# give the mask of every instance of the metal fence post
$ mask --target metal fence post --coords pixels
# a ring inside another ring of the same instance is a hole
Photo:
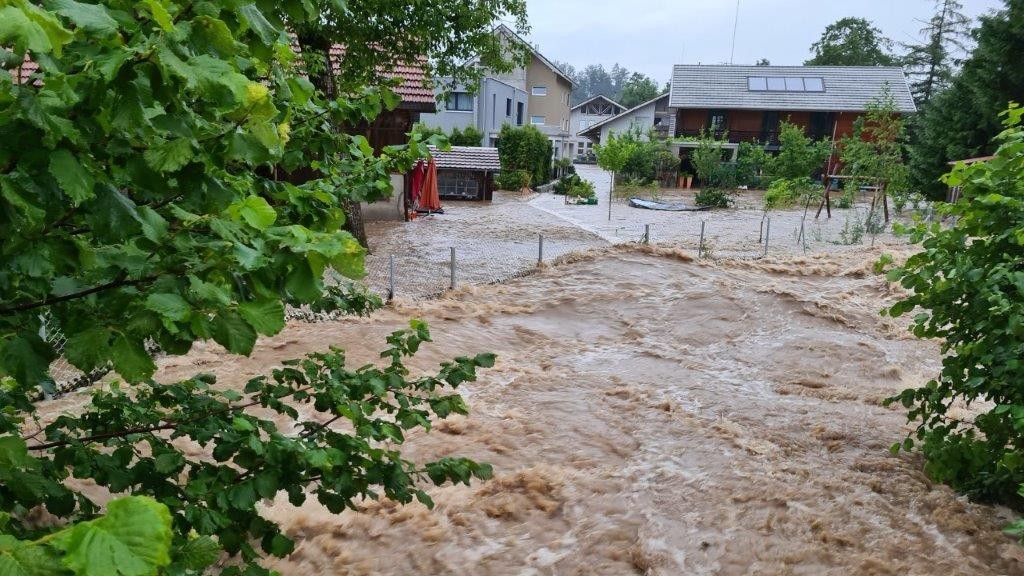
[[[767,224],[765,229],[764,246],[764,256],[767,256],[768,252],[769,245],[770,231],[771,218],[769,216],[767,219]]]
[[[389,285],[388,300],[389,302],[393,300],[395,295],[395,269],[394,256],[393,254],[389,256]]]
[[[650,224],[645,224],[644,243],[645,244],[650,244]]]
[[[706,221],[702,219],[701,222],[700,238],[698,248],[698,258],[701,258],[703,255],[704,244],[705,230]]]
[[[764,242],[764,230],[765,220],[766,216],[763,216],[761,221],[760,222],[759,240],[759,244]]]
[[[544,251],[544,237],[541,233],[538,236],[538,256],[537,265],[539,266],[543,265]]]
[[[456,251],[455,247],[450,247],[450,289],[455,291],[456,285]]]

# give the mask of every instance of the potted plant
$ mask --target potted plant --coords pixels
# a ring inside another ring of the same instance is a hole
[[[684,173],[683,178],[684,184],[686,189],[691,189],[693,182],[693,175],[689,173]]]

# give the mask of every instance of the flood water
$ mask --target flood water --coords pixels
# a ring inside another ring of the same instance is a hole
[[[374,359],[387,334],[415,315],[429,321],[434,339],[413,362],[414,370],[427,370],[455,355],[494,351],[499,363],[464,391],[472,415],[441,422],[431,433],[413,435],[402,451],[416,462],[457,454],[492,463],[496,478],[470,486],[431,488],[436,508],[367,501],[361,511],[333,516],[314,502],[295,509],[283,501],[266,505],[265,512],[299,542],[291,557],[267,563],[284,574],[623,575],[830,575],[1021,574],[1024,558],[1021,547],[999,530],[1011,516],[1004,510],[972,504],[927,479],[917,458],[889,455],[887,447],[905,434],[903,411],[879,407],[881,398],[925,380],[938,366],[938,347],[906,335],[904,322],[880,318],[877,311],[893,296],[883,281],[868,272],[877,253],[818,255],[784,261],[699,263],[666,248],[607,248],[503,285],[467,288],[435,301],[399,303],[368,318],[316,324],[291,324],[276,338],[261,340],[251,358],[226,357],[215,345],[198,346],[188,357],[161,359],[161,379],[210,370],[232,385],[268,371],[275,362],[334,345],[347,348],[353,366]]]

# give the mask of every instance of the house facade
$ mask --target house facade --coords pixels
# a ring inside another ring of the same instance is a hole
[[[641,137],[646,137],[653,129],[658,136],[667,138],[674,133],[675,119],[675,112],[669,108],[670,95],[666,93],[614,116],[606,118],[592,125],[580,132],[580,136],[598,144],[606,143],[610,134],[620,134],[632,131],[640,133]]]
[[[420,120],[429,126],[440,128],[449,133],[455,127],[462,129],[471,125],[484,134],[481,146],[496,147],[501,127],[506,124],[515,126],[534,125],[552,141],[555,157],[572,156],[576,147],[570,127],[570,110],[571,94],[574,84],[557,66],[508,27],[500,24],[494,31],[510,42],[519,43],[529,48],[530,59],[526,65],[504,74],[488,73],[477,86],[448,86],[448,97],[442,98],[444,82],[434,91],[439,106],[436,113],[422,114]]]
[[[673,71],[669,104],[675,115],[674,138],[698,137],[704,130],[727,138],[731,143],[764,142],[769,149],[777,148],[780,122],[785,121],[801,126],[809,137],[837,139],[852,133],[855,121],[864,114],[869,103],[888,88],[899,113],[909,114],[917,111],[904,73],[900,67],[676,65]]]
[[[574,135],[572,142],[574,146],[576,157],[585,157],[592,153],[594,141],[583,135],[589,128],[606,120],[620,114],[626,110],[622,105],[603,95],[597,95],[571,108],[570,123],[570,129]]]

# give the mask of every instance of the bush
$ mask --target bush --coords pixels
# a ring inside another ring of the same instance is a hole
[[[566,196],[580,198],[595,198],[596,196],[594,185],[589,181],[582,179],[577,176],[575,180],[568,187],[565,192]]]
[[[551,141],[534,126],[530,125],[516,128],[507,124],[502,127],[498,144],[499,158],[503,172],[518,171],[525,171],[530,175],[532,183],[539,185],[549,181],[552,170],[552,157],[553,151]]]
[[[454,128],[448,138],[452,146],[468,146],[477,147],[481,146],[484,136],[484,134],[473,126],[468,126],[464,129]]]
[[[506,172],[500,172],[495,178],[495,183],[498,189],[512,191],[517,191],[530,186],[531,182],[531,177],[530,173],[524,170],[514,170]]]
[[[717,207],[725,208],[731,206],[734,202],[733,198],[734,192],[720,188],[704,187],[699,190],[695,196],[694,200],[698,206]]]
[[[888,280],[899,283],[911,294],[883,312],[894,318],[913,313],[912,333],[920,337],[942,340],[942,369],[931,381],[886,400],[887,404],[899,403],[909,410],[908,418],[917,428],[901,443],[893,446],[893,451],[920,449],[926,460],[925,469],[929,476],[977,499],[1003,502],[1021,507],[1022,501],[1017,492],[1024,480],[1024,337],[1024,273],[1021,268],[1024,221],[1024,109],[1014,106],[1005,114],[1006,131],[997,139],[1000,145],[993,160],[968,166],[959,165],[943,178],[948,186],[962,186],[962,201],[940,207],[942,214],[953,219],[951,227],[920,223],[904,231],[922,250],[888,272]],[[966,419],[957,414],[960,405],[969,405],[978,416]],[[875,268],[880,271],[892,263],[892,258],[884,255]],[[1011,533],[1024,534],[1024,523],[1018,523]]]
[[[764,194],[764,204],[766,210],[794,206],[792,205],[808,203],[822,194],[823,188],[814,182],[809,177],[791,179],[783,178],[775,180]]]
[[[764,172],[772,157],[767,153],[763,145],[749,142],[742,142],[739,146],[735,169],[736,181],[737,185],[743,185],[753,188],[761,188],[766,184]]]
[[[778,155],[768,161],[766,167],[768,173],[773,180],[780,178],[809,178],[824,167],[831,153],[831,143],[827,140],[813,141],[805,135],[802,127],[783,121],[780,125],[780,149]]]

